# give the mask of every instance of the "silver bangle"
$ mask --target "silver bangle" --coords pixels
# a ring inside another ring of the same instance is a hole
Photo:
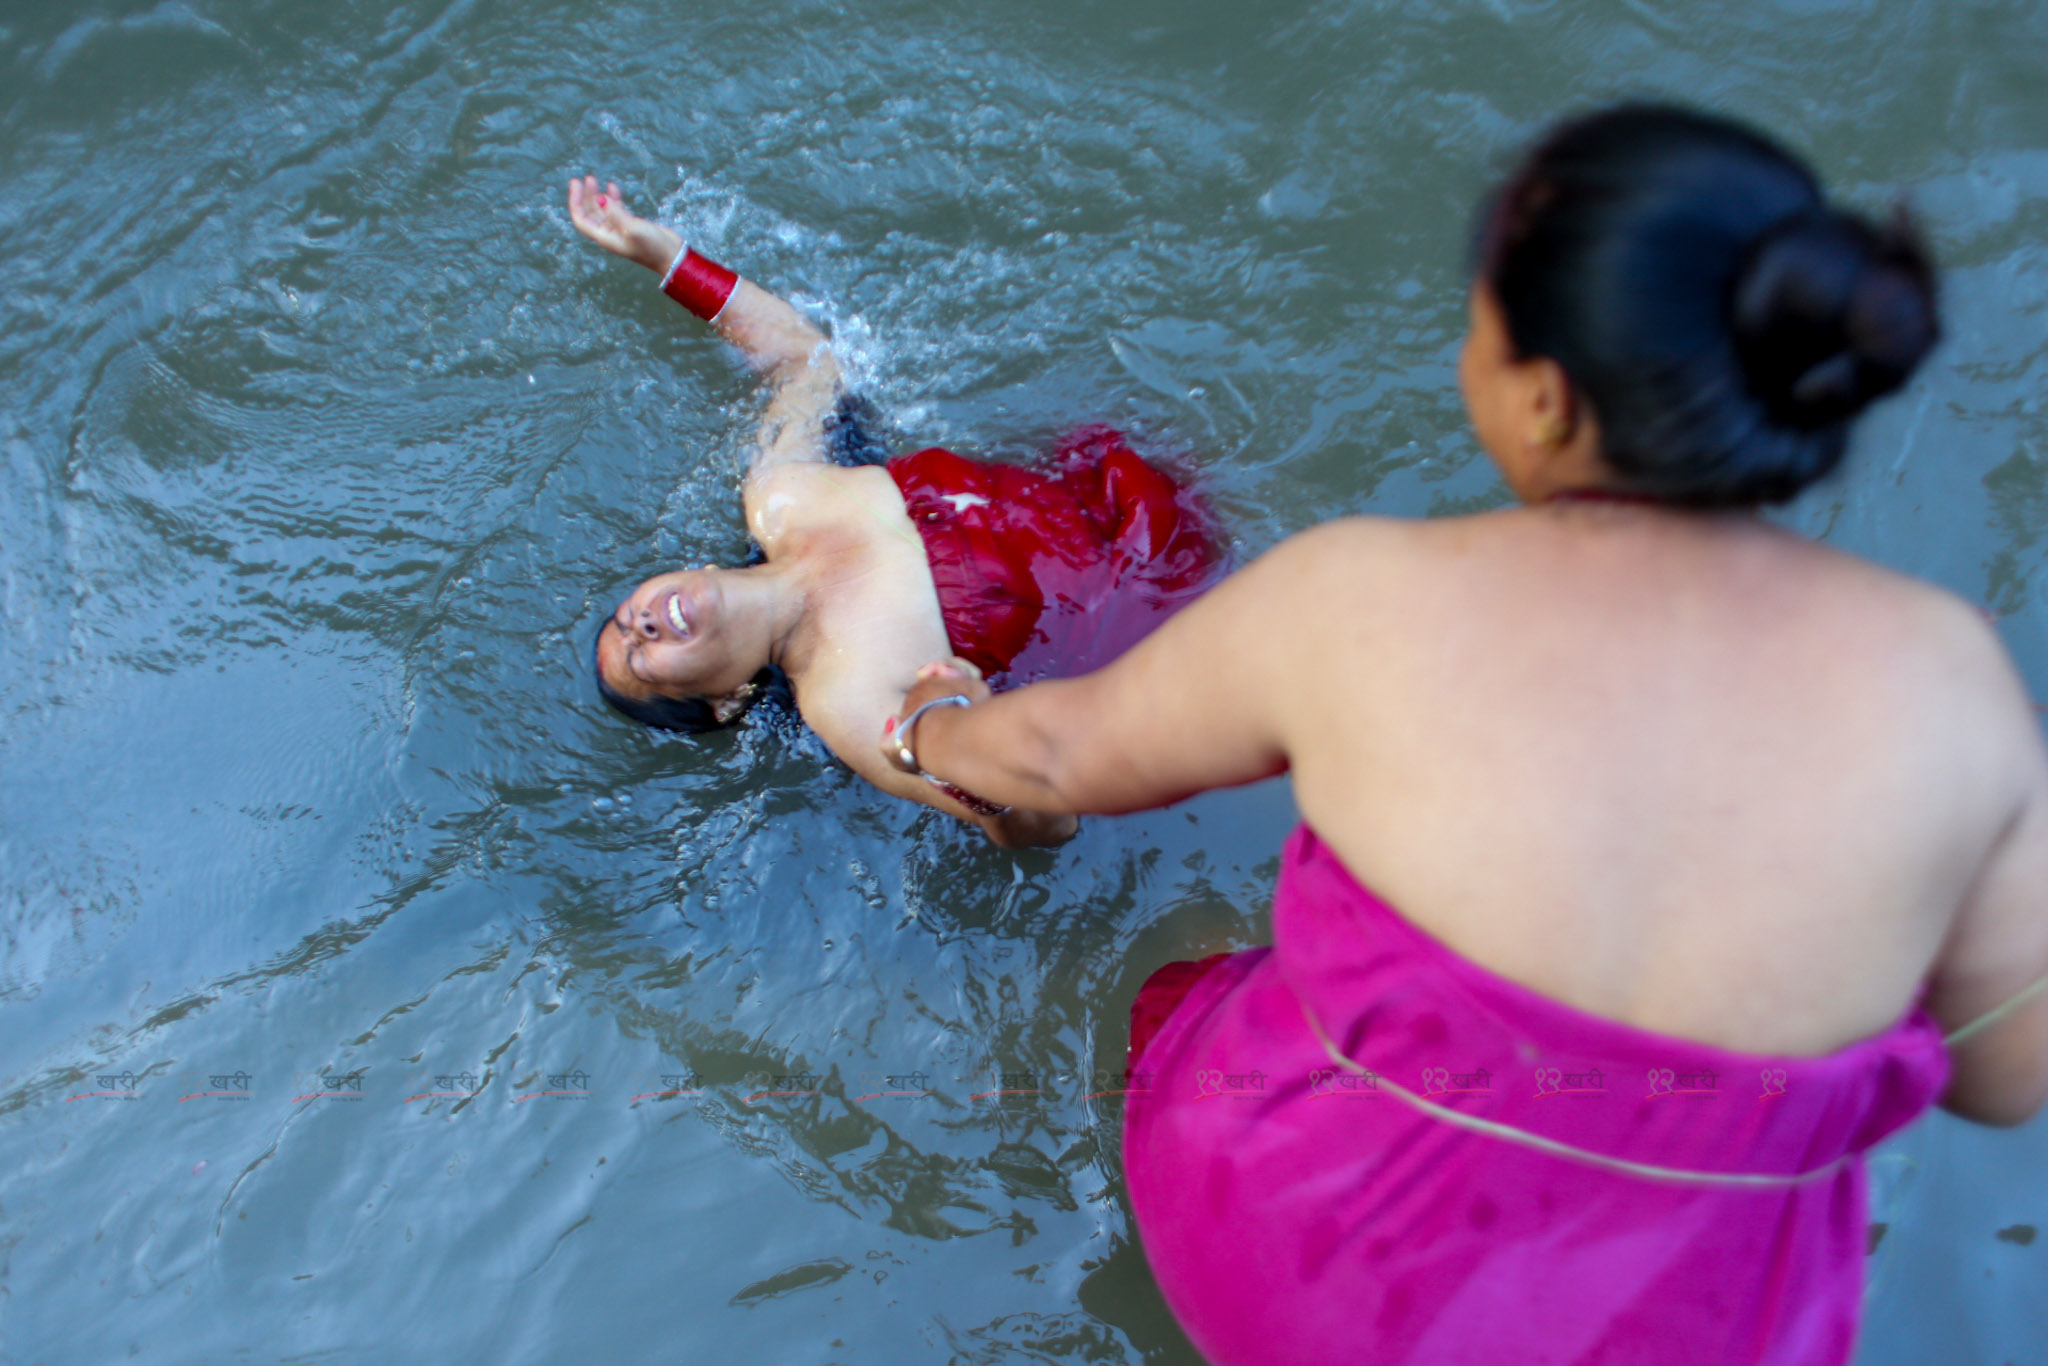
[[[911,745],[912,733],[918,721],[924,713],[935,707],[946,706],[972,706],[972,699],[963,694],[951,694],[929,700],[913,710],[895,729],[894,736],[898,755],[908,772],[919,775],[925,774]]]
[[[688,254],[690,249],[685,241],[681,246],[667,269],[661,277],[659,289],[665,293],[678,268]]]

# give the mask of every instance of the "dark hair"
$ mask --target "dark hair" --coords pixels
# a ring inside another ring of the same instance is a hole
[[[604,678],[598,653],[604,630],[611,628],[607,621],[592,638],[593,671],[601,698],[620,714],[649,727],[690,734],[700,734],[736,726],[756,706],[768,699],[784,700],[791,696],[786,674],[774,665],[763,666],[750,681],[751,694],[743,705],[724,721],[719,720],[710,699],[702,696],[633,698],[616,691]]]
[[[1625,486],[1672,503],[1709,507],[1785,501],[1835,468],[1844,453],[1850,420],[1871,401],[1902,386],[1938,337],[1933,267],[1903,209],[1885,225],[1828,206],[1812,171],[1763,135],[1726,120],[1667,106],[1631,103],[1580,117],[1552,130],[1481,211],[1477,269],[1497,298],[1517,353],[1557,361],[1600,424],[1603,458]]]

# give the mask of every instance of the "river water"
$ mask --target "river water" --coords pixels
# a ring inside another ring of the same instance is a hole
[[[1197,466],[1247,553],[1335,513],[1453,513],[1502,500],[1463,423],[1453,383],[1467,208],[1517,144],[1556,113],[1623,92],[1678,96],[1755,118],[1809,154],[1855,203],[1916,202],[1946,266],[1951,338],[1925,376],[1867,425],[1854,469],[1790,514],[1803,529],[1945,585],[1995,612],[2036,696],[2048,697],[2042,534],[2048,505],[2048,5],[2035,1],[1388,0],[1384,3],[760,1],[744,6],[279,0],[0,1],[0,611],[0,1361],[1191,1362],[1136,1249],[1115,1149],[1124,1010],[1160,961],[1260,941],[1290,798],[1278,783],[1087,827],[1064,851],[1008,854],[862,786],[786,723],[695,741],[650,737],[598,707],[581,655],[616,594],[649,571],[743,551],[735,487],[753,396],[735,361],[636,272],[575,238],[559,202],[570,173],[615,177],[707,248],[823,318],[904,438],[1017,457],[1092,419]],[[1995,1135],[1934,1116],[1881,1153],[1864,1363],[2048,1362],[2048,1126]]]

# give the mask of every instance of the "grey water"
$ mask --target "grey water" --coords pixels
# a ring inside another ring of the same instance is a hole
[[[621,590],[649,571],[744,551],[735,489],[754,400],[746,373],[642,275],[576,238],[559,203],[572,172],[615,178],[704,247],[824,319],[903,439],[1014,458],[1096,419],[1197,467],[1247,555],[1334,514],[1442,515],[1502,502],[1454,393],[1468,208],[1516,147],[1553,116],[1619,94],[1677,97],[1757,120],[1809,155],[1855,204],[1914,203],[1945,266],[1949,339],[1924,376],[1866,426],[1853,468],[1789,514],[1811,534],[1943,584],[1994,613],[2036,696],[2048,699],[2048,5],[2036,0],[1409,0],[619,3],[534,0],[0,0],[0,1231],[0,1362],[1192,1362],[1136,1246],[1116,1152],[1126,1009],[1158,963],[1260,941],[1290,799],[1276,783],[1086,827],[1065,850],[1011,854],[862,786],[786,722],[696,741],[650,737],[599,708],[582,661],[591,630]],[[1992,1134],[1934,1115],[1879,1153],[1863,1363],[2048,1363],[2048,1123]]]

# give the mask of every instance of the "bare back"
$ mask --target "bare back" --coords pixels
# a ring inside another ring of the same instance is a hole
[[[1327,532],[1326,581],[1309,588],[1322,662],[1295,726],[1325,742],[1289,747],[1300,808],[1351,869],[1409,917],[1475,961],[1565,1002],[1642,1027],[1752,1051],[1814,1054],[1877,1032],[1899,1017],[1934,962],[1985,858],[2025,796],[2039,744],[2010,733],[2012,679],[1983,626],[1946,595],[1744,517],[1681,516],[1632,507],[1578,505],[1420,524],[1360,524]]]
[[[1045,810],[1119,813],[1291,770],[1301,811],[1358,880],[1469,960],[1570,1006],[1649,1030],[1750,1052],[1814,1056],[1885,1030],[1920,997],[1951,1031],[1997,1011],[1999,1022],[1956,1049],[1946,1106],[1987,1123],[2018,1123],[2048,1101],[2048,764],[2025,692],[1987,623],[1951,596],[1740,515],[1687,514],[1638,505],[1568,503],[1423,523],[1361,518],[1328,523],[1286,541],[1195,603],[1110,667],[940,715],[920,745],[943,776]]]

